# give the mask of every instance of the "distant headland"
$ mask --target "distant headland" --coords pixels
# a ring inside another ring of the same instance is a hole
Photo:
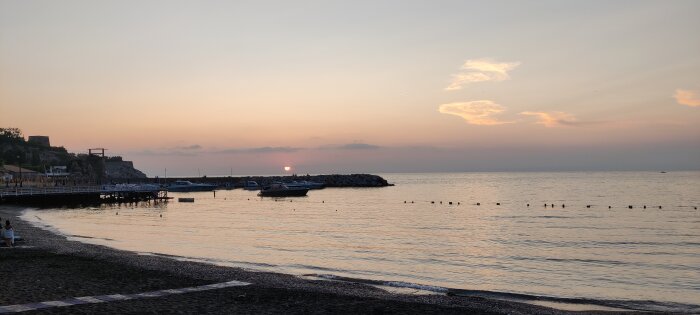
[[[133,161],[126,161],[120,156],[106,156],[103,148],[89,149],[87,153],[69,153],[63,146],[51,146],[50,136],[38,135],[29,136],[26,140],[20,128],[0,128],[0,180],[1,188],[32,186],[63,185],[95,185],[113,183],[142,183],[165,184],[177,180],[186,180],[194,182],[215,184],[221,188],[238,188],[243,186],[246,181],[255,181],[262,185],[277,181],[286,182],[304,180],[322,183],[327,187],[377,187],[392,186],[385,179],[377,175],[362,174],[304,175],[278,176],[248,176],[204,177],[150,178],[134,167]]]

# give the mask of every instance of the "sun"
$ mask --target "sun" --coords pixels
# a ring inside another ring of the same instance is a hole
[[[291,170],[291,166],[284,166],[284,170],[286,171],[290,171]]]

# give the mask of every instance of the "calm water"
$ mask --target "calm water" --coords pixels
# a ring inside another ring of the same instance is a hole
[[[347,188],[310,191],[308,198],[277,199],[257,198],[254,192],[235,190],[200,193],[170,193],[175,197],[186,195],[196,199],[195,203],[170,202],[164,205],[108,206],[98,208],[31,210],[24,217],[45,224],[80,240],[132,251],[174,255],[206,260],[213,263],[297,274],[332,275],[363,279],[394,281],[450,288],[484,290],[545,296],[628,301],[654,301],[662,303],[634,302],[658,307],[660,303],[678,310],[700,310],[694,306],[673,304],[700,304],[700,211],[693,208],[700,205],[700,172],[671,172],[666,174],[651,172],[577,172],[573,173],[480,173],[384,174],[394,187],[353,189]],[[556,206],[544,208],[545,202]]]

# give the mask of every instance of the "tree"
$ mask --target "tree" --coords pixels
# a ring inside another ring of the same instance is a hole
[[[24,142],[24,138],[22,132],[19,128],[0,128],[0,143],[19,143]]]

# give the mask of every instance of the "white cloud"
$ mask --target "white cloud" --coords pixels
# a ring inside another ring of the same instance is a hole
[[[497,62],[491,59],[476,59],[472,60],[467,60],[461,67],[462,72],[452,75],[452,80],[445,90],[457,90],[462,89],[464,85],[477,82],[496,81],[502,81],[510,79],[508,72],[514,69],[522,63],[518,62]]]
[[[519,114],[529,116],[534,116],[538,118],[537,124],[541,124],[547,127],[555,127],[565,125],[576,125],[581,124],[577,121],[576,117],[570,114],[562,112],[532,112],[528,111],[526,112],[522,112]]]
[[[674,96],[678,104],[685,105],[693,107],[697,107],[700,106],[700,97],[697,92],[690,90],[676,89]]]
[[[496,125],[512,123],[512,121],[503,121],[493,117],[505,111],[506,108],[489,100],[479,100],[477,101],[459,102],[444,104],[440,105],[438,109],[439,113],[454,115],[461,117],[466,120],[469,124],[480,125]]]

